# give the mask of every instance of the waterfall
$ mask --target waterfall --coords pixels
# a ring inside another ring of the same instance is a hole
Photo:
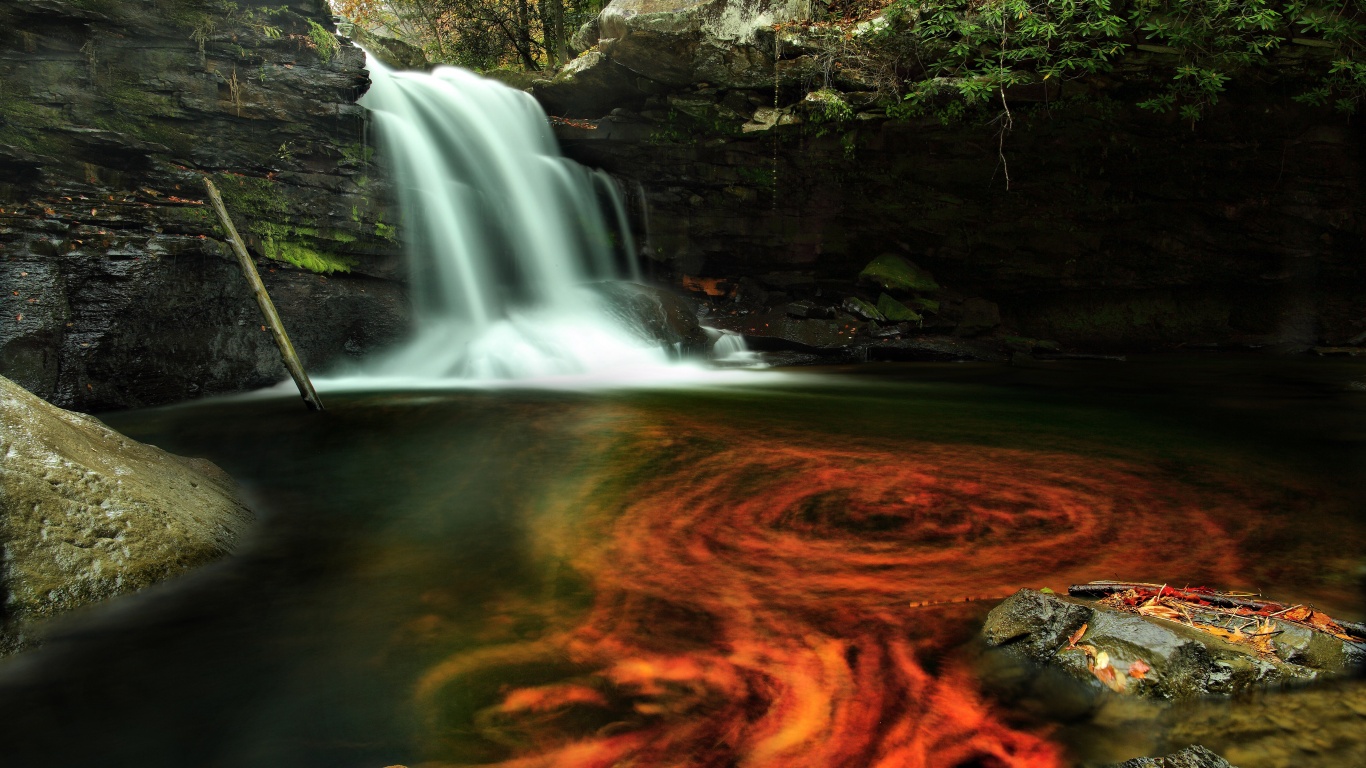
[[[406,347],[380,361],[376,375],[429,380],[487,380],[550,377],[666,366],[666,353],[608,316],[588,282],[639,276],[625,209],[614,179],[561,157],[545,113],[529,95],[457,68],[443,67],[430,74],[391,71],[371,57],[368,64],[373,84],[360,103],[373,112],[378,140],[392,165],[410,260],[416,336]]]

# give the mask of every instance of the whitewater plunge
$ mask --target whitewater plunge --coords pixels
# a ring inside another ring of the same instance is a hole
[[[609,315],[599,294],[584,286],[595,281],[636,278],[635,247],[614,180],[561,157],[545,114],[531,96],[461,69],[443,67],[430,74],[393,71],[369,58],[372,86],[360,103],[373,112],[377,137],[392,165],[410,258],[416,336],[406,347],[376,362],[369,376],[432,383],[462,381],[487,382],[581,376],[638,378],[670,367],[669,354],[644,333]]]

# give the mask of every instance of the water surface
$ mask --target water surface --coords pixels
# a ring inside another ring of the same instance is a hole
[[[1363,763],[1366,701],[1359,683],[1174,709],[1146,708],[1083,690],[1006,692],[969,643],[987,608],[1013,590],[1110,577],[1252,589],[1359,619],[1366,535],[1366,366],[1350,361],[1258,357],[1069,362],[1024,369],[981,365],[864,366],[785,382],[676,391],[589,393],[530,391],[331,394],[326,414],[308,414],[296,400],[223,400],[108,416],[111,426],[175,452],[211,458],[241,481],[262,521],[236,558],[51,626],[46,647],[0,664],[0,739],[8,766],[325,766],[452,765],[869,766],[1064,765],[1124,758],[1200,740],[1245,767]],[[1318,727],[1257,729],[1247,723],[1298,719]]]

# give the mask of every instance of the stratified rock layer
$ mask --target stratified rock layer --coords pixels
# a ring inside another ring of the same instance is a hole
[[[285,378],[285,372],[205,198],[203,176],[212,175],[249,246],[305,364],[311,368],[391,342],[407,328],[399,246],[393,241],[398,216],[381,181],[371,178],[372,160],[365,146],[365,111],[354,103],[368,86],[362,51],[333,35],[330,11],[324,0],[217,3],[194,0],[42,0],[0,6],[0,310],[0,372],[51,402],[83,410],[147,405],[263,386]]]
[[[228,553],[253,517],[237,496],[231,479],[208,461],[182,458],[126,438],[92,418],[53,407],[0,376],[0,594],[4,597],[0,618],[0,656],[32,644],[33,622],[97,601],[136,590]]]

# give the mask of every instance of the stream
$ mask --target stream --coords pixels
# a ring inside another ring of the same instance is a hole
[[[1099,694],[1094,687],[1012,692],[971,641],[987,609],[1014,589],[1109,578],[1258,590],[1354,619],[1365,613],[1366,366],[1350,360],[1253,357],[1139,357],[1127,363],[1071,360],[1025,368],[975,364],[876,365],[772,375],[723,386],[588,393],[526,389],[325,394],[328,412],[311,415],[293,397],[239,397],[105,416],[110,426],[172,451],[211,459],[239,480],[260,521],[235,558],[51,624],[44,647],[0,663],[0,738],[7,766],[271,766],[380,768],[393,765],[961,766],[1098,764],[1202,742],[1243,768],[1361,765],[1366,754],[1366,688],[1360,680],[1237,701],[1157,707]]]

